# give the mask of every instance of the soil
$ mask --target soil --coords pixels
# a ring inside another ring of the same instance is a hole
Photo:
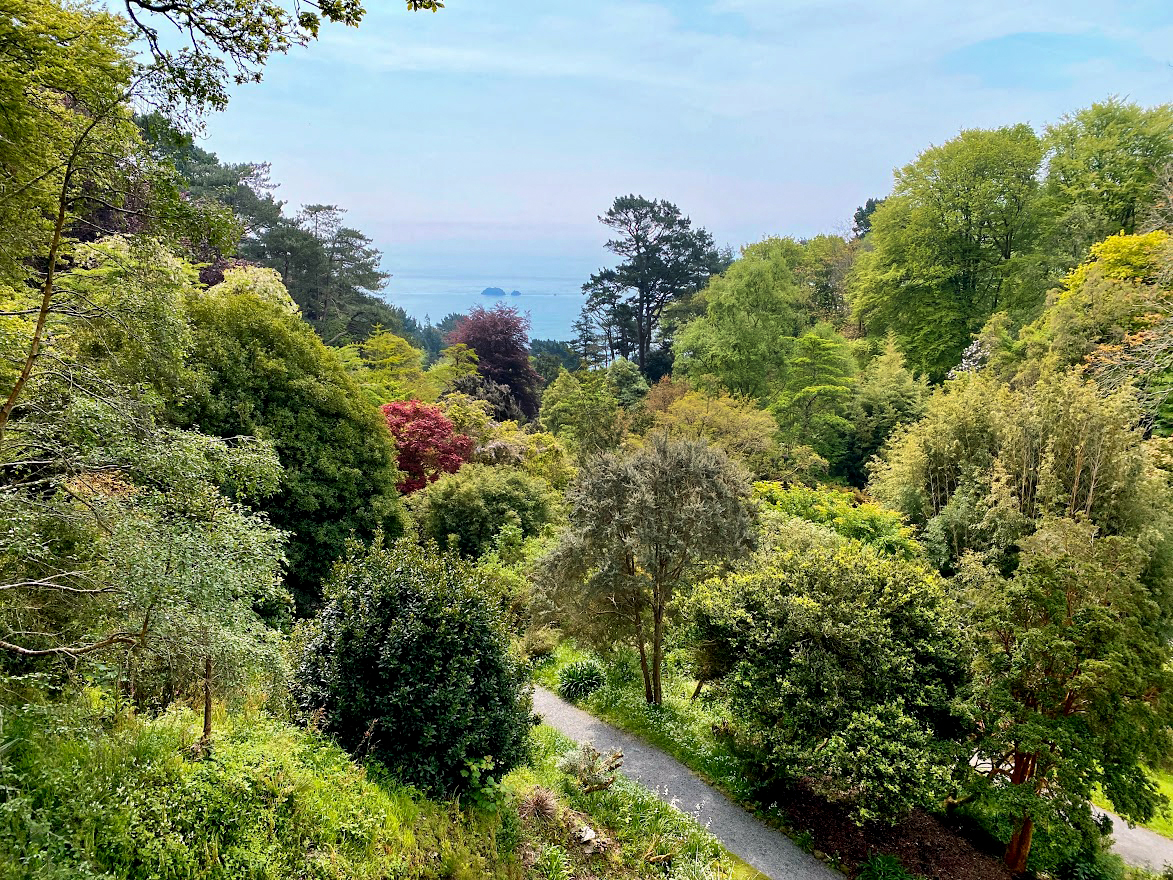
[[[997,842],[983,838],[959,819],[955,824],[918,810],[895,826],[873,824],[860,827],[847,817],[841,805],[832,803],[801,784],[778,794],[777,803],[783,804],[792,829],[810,831],[818,850],[838,856],[850,875],[872,855],[885,854],[897,857],[910,873],[934,880],[1013,880],[1014,876],[1002,863]]]

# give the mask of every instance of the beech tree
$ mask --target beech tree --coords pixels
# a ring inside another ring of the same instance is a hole
[[[1109,235],[1133,233],[1157,200],[1162,173],[1173,159],[1173,105],[1167,104],[1146,108],[1115,97],[1067,115],[1058,124],[1048,127],[1046,135],[1050,150],[1046,190],[1061,208],[1055,224],[1068,244],[1070,256],[1079,259],[1090,244]]]
[[[678,370],[697,383],[717,381],[733,394],[751,397],[765,404],[783,377],[795,338],[810,327],[811,290],[798,284],[793,269],[801,260],[801,246],[792,240],[773,238],[743,248],[742,255],[721,275],[714,278],[699,296],[705,303],[704,313],[686,325],[677,335],[674,344]]]
[[[568,493],[569,525],[541,566],[554,586],[554,598],[566,626],[606,645],[622,641],[633,645],[639,653],[647,703],[662,703],[661,673],[665,632],[674,595],[699,575],[746,552],[754,537],[753,519],[748,500],[749,486],[744,472],[721,451],[694,440],[674,439],[657,433],[635,453],[603,453],[584,464]]]
[[[1040,213],[1038,173],[1045,154],[1042,142],[1029,126],[1021,124],[993,130],[969,130],[943,145],[929,148],[897,173],[893,193],[871,215],[868,240],[874,247],[859,257],[852,287],[853,311],[871,334],[894,332],[911,367],[938,380],[957,363],[972,336],[995,311],[1033,308],[1040,302],[1046,284],[1034,278],[1031,262]]]
[[[538,392],[542,379],[529,361],[529,319],[514,308],[499,304],[490,310],[478,306],[457,320],[455,328],[447,337],[446,344],[450,346],[458,344],[466,345],[476,353],[478,371],[486,380],[508,387],[525,417],[534,418],[538,411]]]

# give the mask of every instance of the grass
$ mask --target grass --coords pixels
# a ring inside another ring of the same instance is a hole
[[[1173,839],[1173,808],[1167,812],[1157,814],[1148,822],[1140,826],[1166,837]],[[1173,803],[1173,774],[1165,770],[1149,770],[1150,776],[1157,785],[1159,791]],[[1098,788],[1092,800],[1100,808],[1114,811],[1114,807]]]
[[[584,794],[569,776],[557,768],[558,759],[576,744],[545,724],[535,729],[532,766],[512,772],[505,782],[519,799],[537,785],[556,794],[569,812],[570,822],[537,824],[536,851],[547,852],[556,845],[572,863],[595,876],[677,878],[684,880],[706,878],[736,880],[761,880],[761,874],[725,851],[716,839],[697,824],[695,818],[659,800],[653,793],[620,775],[608,790]],[[615,845],[603,855],[583,858],[573,836],[567,839],[567,825],[576,826],[575,817],[586,817]]]
[[[532,761],[507,775],[495,811],[475,810],[457,801],[437,802],[381,776],[377,778],[322,736],[274,719],[262,711],[217,712],[212,751],[199,757],[190,748],[200,735],[201,717],[182,706],[154,719],[119,713],[97,698],[73,703],[0,711],[0,880],[97,880],[150,877],[154,880],[216,880],[220,878],[346,880],[501,878],[535,880],[605,877],[626,880],[760,880],[760,874],[732,857],[690,816],[659,801],[651,792],[621,777],[609,790],[584,794],[556,764],[574,744],[547,726],[534,729]],[[518,803],[538,785],[558,799],[558,823],[519,818]],[[576,835],[584,824],[597,830],[610,844],[603,853],[586,853]]]
[[[201,732],[199,715],[179,707],[156,719],[144,719],[56,706],[23,710],[6,716],[0,754],[0,877],[4,880],[87,878],[176,878],[275,880],[296,877],[328,879],[523,877],[516,855],[516,831],[498,816],[469,813],[450,803],[435,803],[411,789],[372,779],[337,747],[313,733],[276,721],[262,712],[218,716],[213,751],[197,759],[190,748]]]

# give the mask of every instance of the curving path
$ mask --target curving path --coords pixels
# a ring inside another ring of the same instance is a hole
[[[773,880],[843,880],[843,876],[800,849],[784,834],[769,827],[702,780],[675,759],[638,739],[622,732],[564,701],[550,691],[535,686],[534,707],[546,723],[577,742],[590,742],[604,754],[616,749],[622,750],[624,755],[623,773],[642,784],[664,801],[681,807],[692,814],[731,852]]]
[[[534,686],[534,707],[548,724],[578,742],[590,742],[604,754],[618,748],[624,752],[623,773],[638,781],[666,802],[686,806],[699,805],[699,810],[690,810],[727,849],[768,877],[778,880],[843,880],[843,876],[800,849],[784,834],[767,826],[750,813],[704,782],[678,761],[654,747],[599,720],[568,703],[546,689]],[[1114,851],[1127,863],[1159,872],[1167,865],[1173,865],[1173,840],[1139,827],[1130,827],[1125,820],[1108,812],[1113,822]],[[1095,808],[1097,814],[1106,812]]]
[[[1141,827],[1130,827],[1125,819],[1107,811],[1093,807],[1093,813],[1107,815],[1112,819],[1113,827],[1112,835],[1114,839],[1113,851],[1129,864],[1144,867],[1159,874],[1167,865],[1173,865],[1173,840]]]

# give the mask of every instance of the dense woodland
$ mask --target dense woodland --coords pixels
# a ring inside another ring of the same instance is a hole
[[[385,299],[382,254],[337,205],[286,205],[266,163],[227,164],[196,144],[200,118],[225,106],[232,86],[258,80],[267,57],[363,17],[353,0],[297,9],[214,0],[107,7],[42,0],[3,0],[0,35],[0,877],[742,877],[712,839],[613,773],[614,765],[531,725],[534,677],[689,758],[702,738],[727,764],[704,772],[749,807],[806,797],[869,840],[858,856],[815,833],[812,845],[854,877],[1124,877],[1092,799],[1143,823],[1169,808],[1158,784],[1173,754],[1173,109],[1109,97],[1046,125],[967,130],[910,158],[885,194],[862,194],[851,236],[772,237],[729,252],[673,202],[621,194],[602,215],[611,263],[584,280],[585,305],[570,340],[530,340],[527,316],[503,304],[420,324]],[[969,846],[977,873],[955,874],[884,845],[924,816]],[[567,830],[588,819],[617,838],[607,856],[567,844]],[[703,706],[701,733],[665,720]],[[409,0],[404,15],[443,6]]]

